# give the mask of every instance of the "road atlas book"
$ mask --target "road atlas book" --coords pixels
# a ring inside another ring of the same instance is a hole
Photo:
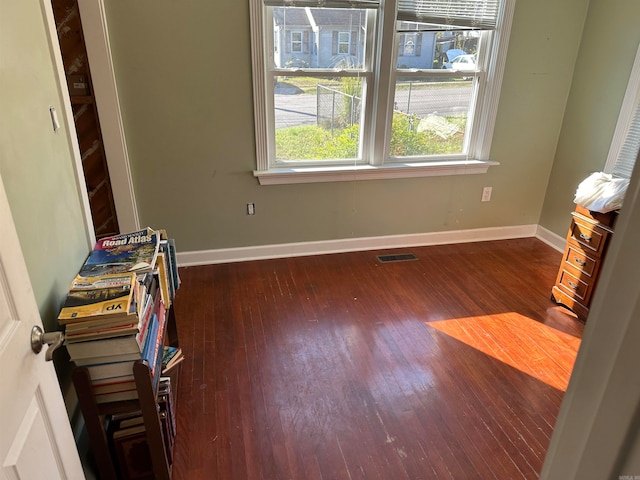
[[[140,273],[154,269],[159,247],[160,235],[149,227],[140,231],[108,237],[99,240],[85,262],[78,275],[84,277],[91,277],[128,272]]]

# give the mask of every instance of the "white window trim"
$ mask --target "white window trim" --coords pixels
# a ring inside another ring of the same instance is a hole
[[[436,176],[478,174],[486,173],[490,166],[499,165],[498,161],[461,160],[455,161],[404,163],[391,163],[380,166],[372,165],[365,165],[347,166],[343,165],[303,167],[274,168],[270,170],[260,172],[254,171],[254,175],[258,177],[261,185],[329,182],[342,181],[404,178]]]
[[[606,162],[603,171],[606,173],[610,173],[614,170],[635,114],[637,108],[640,108],[640,47],[639,45],[636,55],[621,108]]]
[[[290,50],[291,54],[298,53],[303,53],[304,51],[304,34],[302,30],[291,30],[290,33]],[[296,33],[300,34],[300,41],[294,41],[294,34]],[[300,45],[300,50],[294,50],[294,43]]]
[[[403,45],[402,52],[401,56],[416,56],[415,52],[417,40],[417,33],[405,33],[403,40],[404,44]],[[411,53],[407,53],[407,47],[411,45]],[[408,36],[412,38],[411,40],[407,40]]]
[[[350,55],[351,53],[351,32],[349,31],[338,31],[338,46],[337,44],[338,55]],[[340,46],[346,44],[347,48],[347,52],[340,52]],[[345,35],[346,33],[347,38],[347,42],[341,42],[340,39],[341,35]]]
[[[497,53],[493,58],[486,75],[486,81],[482,81],[480,87],[488,89],[481,97],[483,102],[476,132],[481,140],[481,149],[477,153],[477,158],[460,159],[439,161],[397,162],[380,165],[368,164],[364,165],[290,166],[280,167],[270,166],[268,158],[269,144],[266,110],[267,98],[265,75],[265,57],[261,49],[252,49],[254,108],[254,118],[256,141],[257,169],[253,171],[253,175],[258,178],[261,185],[327,182],[375,179],[408,178],[431,176],[477,174],[486,173],[490,166],[499,165],[499,162],[489,160],[489,156],[494,129],[507,54],[510,33],[515,6],[515,0],[504,0],[500,22],[493,34]],[[262,0],[250,0],[250,8],[252,45],[263,45],[264,19]],[[397,51],[395,44],[392,51]],[[379,132],[377,128],[374,136]],[[391,21],[395,25],[395,19]]]

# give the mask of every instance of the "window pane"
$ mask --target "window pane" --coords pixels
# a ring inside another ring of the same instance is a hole
[[[405,55],[412,56],[416,54],[415,45],[416,47],[417,34],[404,34],[404,47],[403,54]],[[428,67],[431,68],[431,66]]]
[[[398,52],[397,69],[454,69],[452,63],[456,58],[461,59],[467,58],[466,64],[473,55],[473,66],[475,70],[475,55],[478,51],[479,41],[482,32],[478,31],[424,31],[425,25],[406,22],[397,22],[397,38]],[[404,58],[408,56],[414,56],[417,58]]]
[[[291,34],[291,52],[298,53],[302,52],[303,50],[303,36],[302,32],[292,31]]]
[[[401,157],[446,154],[463,154],[467,129],[467,120],[472,97],[473,87],[471,80],[453,79],[425,79],[406,81],[401,80],[396,83],[390,152],[390,156]]]
[[[348,32],[339,32],[339,36],[338,38],[339,42],[338,51],[339,54],[349,54],[350,40],[350,33]]]
[[[298,77],[275,77],[274,105],[275,109],[275,138],[276,160],[356,159],[359,155],[360,147],[360,133],[361,101],[364,84],[363,79],[354,77],[332,78]]]
[[[365,33],[367,9],[347,9],[284,7],[276,7],[272,8],[274,35],[274,51],[272,68],[317,68],[321,69],[332,68],[361,68],[364,62],[365,48]],[[285,48],[276,49],[277,44],[285,46]]]

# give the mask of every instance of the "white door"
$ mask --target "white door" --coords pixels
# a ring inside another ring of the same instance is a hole
[[[42,325],[6,196],[4,185],[0,176],[0,366],[0,479],[23,480],[46,479],[82,479],[84,476],[62,396],[52,362],[45,362],[46,345],[38,356],[31,349],[30,341],[32,326]]]

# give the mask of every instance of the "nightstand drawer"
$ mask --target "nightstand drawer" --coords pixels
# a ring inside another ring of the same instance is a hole
[[[582,279],[575,276],[566,270],[561,271],[557,284],[571,296],[585,305],[587,303],[590,290],[590,284]]]
[[[564,261],[579,271],[590,277],[592,277],[596,269],[597,263],[598,261],[588,256],[581,250],[577,248],[568,247],[565,252],[565,256]]]
[[[582,320],[586,320],[589,309],[591,299],[596,288],[601,269],[613,232],[617,217],[617,212],[602,213],[589,211],[577,205],[571,220],[562,261],[559,267],[555,285],[552,289],[552,300],[569,308]]]
[[[574,217],[571,224],[569,239],[574,241],[588,250],[598,255],[602,253],[608,235],[608,231],[596,225],[581,221],[579,217]]]

